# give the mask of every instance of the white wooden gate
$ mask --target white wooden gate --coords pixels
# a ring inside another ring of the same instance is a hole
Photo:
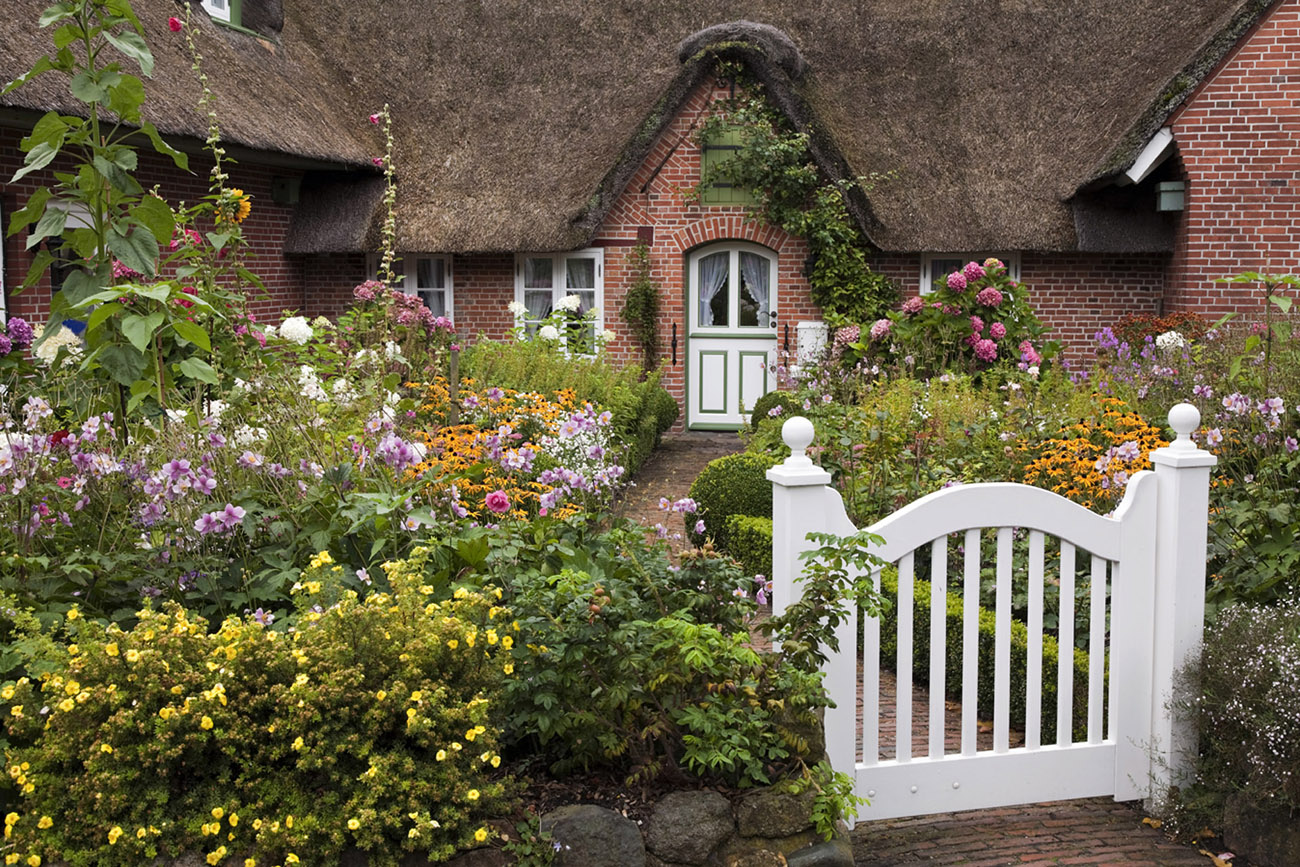
[[[879,620],[866,617],[861,636],[854,616],[838,632],[840,651],[827,662],[825,683],[835,705],[826,714],[827,750],[834,768],[854,775],[857,793],[871,801],[859,818],[865,820],[1111,794],[1116,800],[1157,799],[1188,772],[1197,750],[1189,725],[1170,704],[1176,671],[1199,646],[1203,615],[1209,471],[1217,459],[1193,445],[1188,435],[1200,424],[1196,408],[1182,403],[1169,413],[1177,441],[1150,456],[1157,470],[1134,475],[1114,516],[1102,517],[1049,491],[1013,483],[957,486],[920,499],[869,528],[885,540],[874,552],[898,569],[895,707],[881,707]],[[778,614],[798,595],[797,579],[808,532],[856,533],[828,476],[803,454],[812,439],[812,424],[800,417],[787,422],[783,434],[793,456],[767,473],[774,486],[773,607]],[[945,698],[947,622],[945,616],[930,616],[929,703],[924,719],[914,719],[912,705],[914,576],[921,557],[929,561],[932,612],[946,612],[950,560],[960,559],[962,588],[960,749],[945,748],[945,729],[950,720]],[[982,565],[994,565],[996,580],[992,745],[977,745],[977,696],[979,573]],[[1023,744],[1011,745],[1012,581],[1025,581],[1028,613],[1025,673]],[[1041,735],[1043,664],[1043,617],[1046,592],[1059,593],[1060,653],[1056,675],[1055,739],[1045,744]],[[1075,565],[1089,566],[1089,658],[1086,708],[1074,708]],[[895,754],[881,759],[878,719],[893,710]],[[1013,536],[1028,534],[1028,557],[1013,576]],[[1086,735],[1074,737],[1076,710],[1086,715]]]

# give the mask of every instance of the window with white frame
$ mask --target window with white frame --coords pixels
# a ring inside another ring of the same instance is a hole
[[[603,329],[603,248],[590,248],[561,254],[519,254],[516,264],[515,300],[523,305],[523,312],[516,324],[522,324],[530,335],[535,332],[539,324],[559,308],[561,300],[570,295],[578,297],[578,309],[572,312],[580,316],[596,311],[583,342],[592,346],[596,334]]]
[[[922,257],[920,281],[920,294],[924,295],[932,293],[936,282],[945,280],[948,274],[960,270],[970,261],[982,262],[991,257],[1000,259],[1006,266],[1008,278],[1015,281],[1020,280],[1020,260],[1018,254],[978,253],[974,254],[948,253],[946,254],[929,254]]]
[[[201,4],[205,11],[213,18],[217,20],[233,23],[232,4],[235,0],[202,0]]]
[[[423,302],[435,315],[454,320],[452,268],[450,256],[401,255],[392,265],[397,281],[395,286],[408,294],[419,296]],[[372,278],[377,278],[380,262],[379,256],[372,254],[369,258],[368,269]]]

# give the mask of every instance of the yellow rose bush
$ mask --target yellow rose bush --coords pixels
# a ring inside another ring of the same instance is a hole
[[[368,851],[371,864],[395,865],[403,852],[420,852],[437,861],[486,840],[486,817],[504,814],[510,787],[500,768],[497,721],[504,668],[509,665],[513,618],[494,589],[460,590],[441,603],[421,580],[422,566],[402,561],[384,564],[392,590],[362,598],[339,583],[341,569],[324,553],[305,571],[294,592],[297,614],[286,624],[231,617],[216,630],[178,605],[142,612],[131,630],[75,617],[68,626],[78,651],[41,677],[21,679],[5,690],[4,720],[14,747],[5,754],[8,773],[22,797],[4,825],[8,853],[48,863],[134,867],[160,855],[200,852],[208,864],[336,863],[348,846]]]

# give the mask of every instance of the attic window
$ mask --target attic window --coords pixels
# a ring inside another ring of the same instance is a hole
[[[241,0],[201,0],[202,8],[215,20],[237,25],[240,23],[238,13]]]
[[[747,189],[733,184],[722,167],[744,147],[743,132],[737,128],[723,130],[711,136],[701,146],[701,181],[713,181],[702,188],[700,202],[706,205],[748,205],[754,202],[753,196]]]

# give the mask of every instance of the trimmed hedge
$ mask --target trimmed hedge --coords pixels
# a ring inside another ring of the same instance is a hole
[[[692,543],[699,547],[709,537],[720,551],[732,553],[729,542],[727,520],[731,515],[746,515],[772,518],[772,487],[766,476],[766,471],[776,463],[772,458],[762,454],[740,453],[722,457],[710,462],[692,484],[689,494],[699,507],[697,512],[684,514],[686,530]],[[694,525],[699,518],[705,521],[705,532],[701,534],[694,532]]]
[[[728,552],[750,573],[771,576],[772,518],[735,515],[728,517]],[[979,610],[978,667],[978,715],[987,720],[993,714],[995,613],[981,606]],[[916,579],[913,592],[913,681],[928,686],[931,583]],[[949,699],[961,700],[963,600],[958,594],[947,593],[945,692]],[[1011,727],[1024,729],[1028,628],[1023,622],[1011,620]],[[1059,645],[1054,637],[1043,636],[1041,742],[1048,745],[1056,740],[1056,706]],[[891,568],[882,572],[881,591],[892,603],[881,619],[881,668],[896,667],[897,606],[897,573]],[[1086,652],[1074,648],[1074,738],[1086,738],[1089,657]]]
[[[756,429],[761,421],[770,418],[786,418],[795,414],[796,405],[796,398],[793,392],[773,391],[765,394],[756,401],[751,412],[751,427]],[[783,409],[778,416],[769,416],[769,411],[778,406]]]
[[[996,627],[995,612],[980,606],[979,611],[978,642],[978,714],[983,720],[992,718],[994,695],[994,650]],[[929,671],[930,605],[931,583],[916,579],[913,591],[913,678],[916,683],[928,685]],[[945,691],[947,698],[957,700],[961,699],[963,602],[961,596],[948,592],[947,597]],[[1028,627],[1013,617],[1011,621],[1010,727],[1023,731],[1025,719],[1026,669]],[[1044,635],[1042,655],[1041,720],[1041,743],[1050,744],[1056,742],[1056,707],[1059,646],[1054,636]],[[891,603],[881,619],[881,668],[897,665],[897,573],[888,568],[881,575],[881,591]],[[1074,735],[1076,739],[1086,737],[1089,656],[1083,651],[1074,648]]]
[[[728,542],[728,553],[740,563],[742,570],[751,575],[763,575],[770,578],[772,574],[772,518],[746,515],[732,515],[727,518],[726,526]]]

